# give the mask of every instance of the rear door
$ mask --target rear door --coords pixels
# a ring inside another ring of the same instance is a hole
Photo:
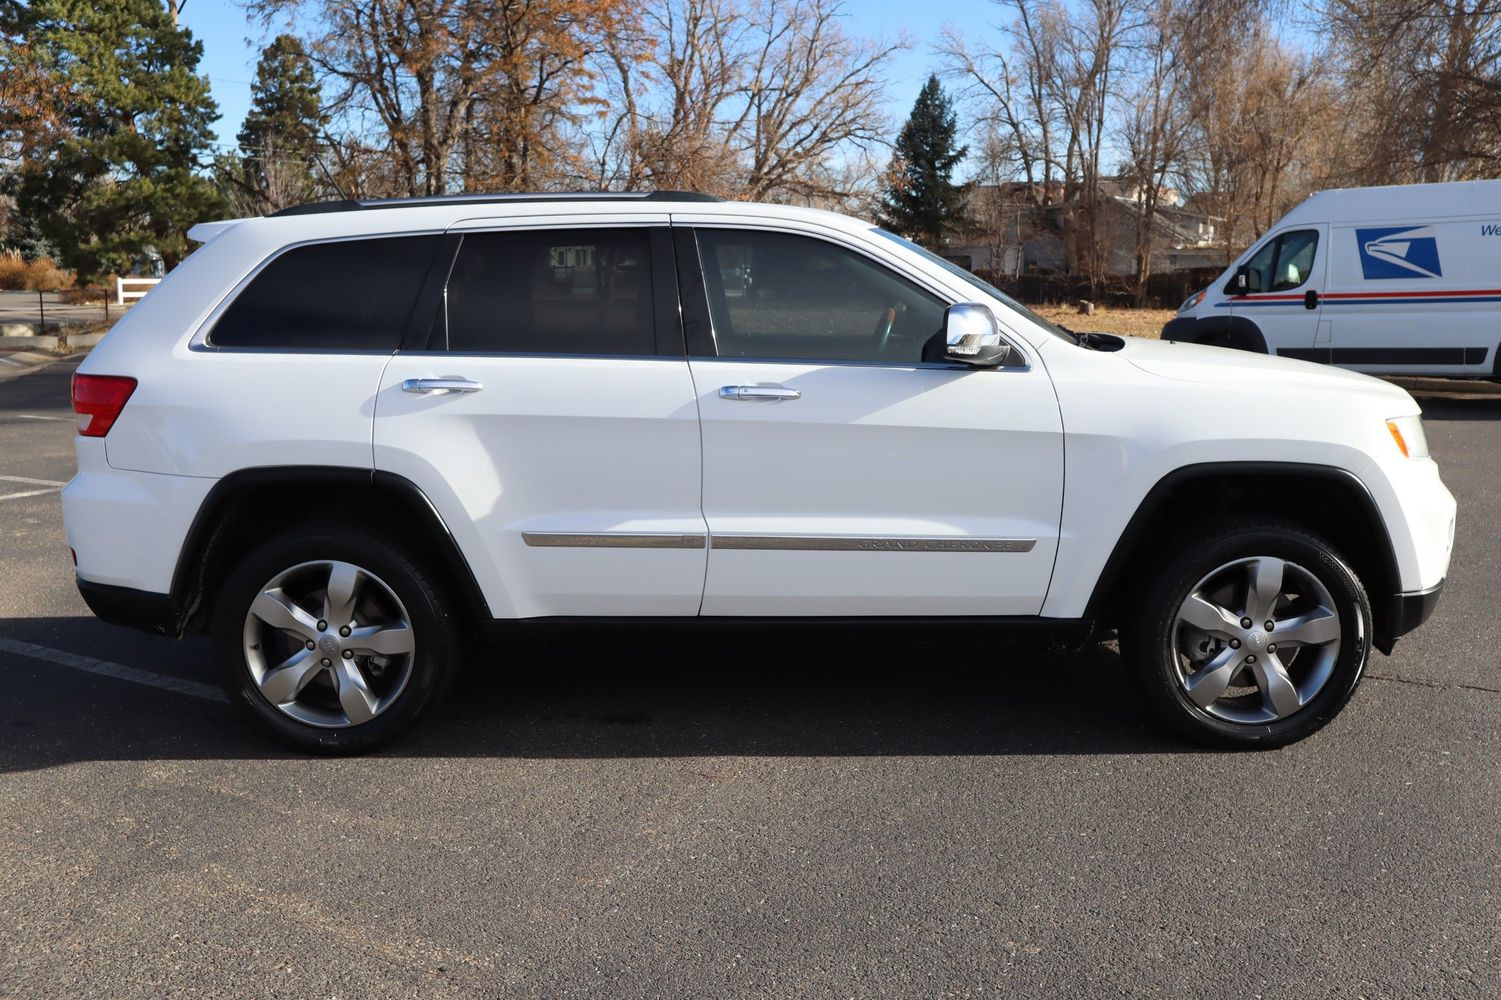
[[[1328,254],[1325,225],[1305,225],[1273,234],[1253,252],[1244,265],[1248,280],[1248,291],[1233,296],[1224,303],[1234,315],[1246,317],[1262,333],[1269,353],[1309,360],[1327,361],[1327,328],[1320,325]]]
[[[495,617],[693,615],[699,609],[705,568],[706,531],[700,508],[701,466],[696,402],[678,318],[667,218],[603,216],[540,223],[472,224],[449,233],[454,252],[425,346],[399,352],[384,372],[376,406],[374,454],[376,468],[407,477],[426,492],[463,547]]]
[[[712,538],[702,614],[729,616],[1035,616],[1045,598],[1057,546],[1063,482],[1063,441],[1058,403],[1047,375],[1028,351],[1009,369],[983,370],[931,360],[948,300],[914,274],[901,273],[874,253],[810,231],[712,225],[707,221],[694,233],[675,228],[694,378],[702,420],[704,467],[703,505]]]

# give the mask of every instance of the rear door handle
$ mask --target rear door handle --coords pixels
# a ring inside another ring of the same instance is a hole
[[[800,398],[800,391],[776,385],[733,385],[720,387],[719,398],[732,400],[755,401],[795,400]]]
[[[413,378],[404,380],[401,384],[402,391],[421,394],[458,393],[471,393],[481,391],[483,387],[482,383],[470,379],[448,377],[450,378]]]

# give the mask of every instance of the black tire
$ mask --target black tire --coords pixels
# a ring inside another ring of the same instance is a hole
[[[297,751],[328,755],[358,754],[383,746],[410,729],[425,711],[441,700],[451,685],[457,667],[455,607],[436,573],[409,547],[375,525],[355,525],[318,522],[294,529],[250,551],[226,578],[216,600],[210,632],[224,687],[233,704],[242,706],[270,737]],[[292,567],[318,561],[341,561],[372,572],[401,602],[409,620],[414,649],[407,661],[410,672],[388,706],[367,721],[341,728],[327,728],[294,719],[265,698],[252,675],[246,647],[247,618],[251,604],[270,580]]]
[[[1127,606],[1119,632],[1122,654],[1152,712],[1170,729],[1196,743],[1228,749],[1271,749],[1302,740],[1327,724],[1350,699],[1361,677],[1368,657],[1373,626],[1369,601],[1364,586],[1329,543],[1295,526],[1274,521],[1183,533],[1172,548],[1177,554],[1145,585],[1138,599]],[[1340,629],[1337,654],[1324,685],[1297,710],[1274,721],[1254,723],[1226,721],[1191,701],[1180,674],[1177,632],[1179,610],[1194,588],[1216,570],[1242,560],[1269,557],[1292,562],[1315,577],[1332,598]]]

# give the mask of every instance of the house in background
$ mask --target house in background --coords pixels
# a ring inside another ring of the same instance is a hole
[[[1023,182],[998,185],[976,185],[970,188],[966,211],[973,223],[971,231],[943,245],[941,255],[963,267],[1006,277],[1071,273],[1077,254],[1069,252],[1082,236],[1083,207],[1077,198],[1063,202],[1061,189],[1047,192],[1056,199],[1039,207],[1036,192]],[[1160,192],[1150,228],[1152,273],[1172,273],[1225,266],[1230,256],[1217,218],[1186,204],[1179,192],[1166,188]],[[1138,226],[1146,209],[1140,187],[1116,178],[1102,179],[1095,201],[1095,234],[1100,243],[1102,277],[1135,278]]]

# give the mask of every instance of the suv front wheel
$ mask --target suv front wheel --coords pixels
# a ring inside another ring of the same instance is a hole
[[[343,526],[313,525],[255,551],[228,577],[217,601],[213,632],[223,683],[232,701],[245,707],[278,740],[297,750],[333,754],[364,752],[389,742],[413,725],[421,713],[446,690],[452,671],[452,626],[443,593],[413,556],[373,531],[355,531]]]
[[[1302,739],[1325,725],[1352,696],[1369,654],[1372,623],[1369,601],[1359,580],[1332,548],[1320,539],[1290,525],[1270,524],[1236,528],[1191,542],[1146,588],[1120,629],[1121,649],[1151,707],[1172,727],[1197,742],[1228,748],[1273,748]]]

